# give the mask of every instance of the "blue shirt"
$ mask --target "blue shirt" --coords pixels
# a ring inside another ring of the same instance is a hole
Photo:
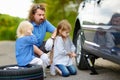
[[[35,36],[33,35],[29,36],[25,36],[17,39],[16,42],[15,46],[16,50],[16,54],[17,64],[20,66],[24,66],[30,63],[30,61],[32,61],[35,56],[34,55],[33,45],[37,43],[37,40]]]
[[[46,32],[54,33],[53,32],[55,31],[55,27],[48,21],[46,20],[39,25],[35,24],[35,22],[30,22],[33,24],[34,28],[33,33],[36,37],[38,42],[36,45],[36,46],[40,47],[43,42],[44,38],[45,38]]]

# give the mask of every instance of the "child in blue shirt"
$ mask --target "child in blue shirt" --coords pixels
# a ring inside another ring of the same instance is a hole
[[[15,47],[16,49],[16,56],[17,64],[20,66],[25,66],[29,64],[33,64],[42,65],[44,69],[46,66],[44,65],[45,59],[47,63],[49,60],[47,56],[46,55],[48,54],[41,54],[40,58],[35,56],[34,51],[34,46],[37,42],[37,40],[35,36],[35,35],[32,34],[33,26],[29,21],[22,21],[19,25],[17,29],[17,38]]]
[[[37,39],[36,38],[32,33],[33,27],[31,23],[27,21],[22,21],[19,25],[17,29],[17,37],[18,37],[16,41],[16,46],[15,44],[16,48],[16,56],[17,62],[19,66],[25,66],[29,64],[30,64],[30,62],[36,58],[34,55],[34,50],[33,45],[37,43]],[[43,63],[41,59],[38,59],[38,60],[37,64],[42,65]]]

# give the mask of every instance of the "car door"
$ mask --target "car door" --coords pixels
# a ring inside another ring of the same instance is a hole
[[[108,47],[114,47],[112,46],[115,44],[105,44],[108,42],[112,43],[112,41],[109,41],[113,39],[111,38],[113,35],[112,36],[110,30],[112,26],[110,25],[109,24],[110,20],[112,16],[115,12],[120,12],[119,5],[120,1],[116,0],[115,1],[109,0],[101,0],[102,1],[99,4],[98,1],[100,1],[100,0],[87,0],[81,4],[79,8],[79,16],[78,16],[80,20],[80,22],[82,26],[82,28],[84,32],[85,38],[85,42],[84,46],[86,50],[91,52],[93,53],[97,51],[95,50],[99,50],[101,51],[100,49],[106,50],[108,50]],[[107,42],[106,40],[106,34],[108,38],[109,38]],[[100,38],[98,35],[100,32]],[[98,42],[97,40],[98,37]],[[108,46],[107,48],[106,45]],[[103,38],[102,36],[103,34]],[[97,48],[101,48],[99,49]]]
[[[109,60],[110,60],[119,64],[120,64],[120,29],[120,7],[119,9],[120,1],[118,0],[84,0],[80,5],[78,10],[78,14],[75,22],[75,26],[73,36],[73,43],[75,44],[76,48],[76,55],[77,53],[76,62],[79,69],[86,69],[88,68],[86,60],[84,56],[89,54],[94,57],[91,58],[93,65],[96,57],[97,55],[97,59],[99,57]]]

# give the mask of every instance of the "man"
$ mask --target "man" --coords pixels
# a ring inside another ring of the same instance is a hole
[[[38,42],[35,46],[39,48],[40,48],[41,51],[46,52],[50,50],[48,47],[49,46],[50,47],[51,46],[50,43],[48,45],[48,42],[53,42],[52,41],[51,39],[53,39],[56,35],[56,28],[46,19],[45,18],[45,7],[42,5],[39,4],[35,4],[31,7],[28,18],[31,23],[33,24],[34,28],[33,33],[37,38]],[[48,39],[45,44],[44,42],[45,41],[43,41],[45,37],[46,33],[47,32],[53,33],[52,34],[50,39]],[[40,55],[42,54],[37,54]]]
[[[53,39],[55,38],[56,34],[56,29],[45,17],[45,7],[43,5],[37,4],[35,4],[31,7],[28,18],[29,20],[33,25],[34,26],[33,33],[36,37],[38,42],[35,46],[34,44],[34,51],[39,57],[40,55],[40,57],[46,65],[47,66],[49,65],[49,61],[47,55],[44,53],[46,53],[52,49],[53,43]],[[52,33],[51,38],[50,38],[45,42],[44,40],[46,33],[47,32],[48,32]]]

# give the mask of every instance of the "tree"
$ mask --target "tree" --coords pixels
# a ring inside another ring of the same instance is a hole
[[[85,0],[77,0],[75,1],[79,4],[83,1]]]
[[[45,0],[32,0],[33,3],[45,3],[47,1]]]
[[[15,40],[16,38],[16,30],[19,23],[20,22],[23,20],[25,20],[18,17],[13,17],[9,15],[5,14],[0,14],[0,25],[1,23],[0,28],[0,40]]]
[[[47,15],[46,13],[48,20],[49,18],[50,22],[51,20],[54,25],[57,25],[58,22],[63,19],[68,19],[68,17],[72,17],[70,18],[74,20],[76,16],[77,12],[72,11],[68,10],[66,10],[67,6],[71,4],[69,4],[70,2],[75,3],[75,0],[46,0],[47,2]],[[71,21],[70,19],[69,21]]]

